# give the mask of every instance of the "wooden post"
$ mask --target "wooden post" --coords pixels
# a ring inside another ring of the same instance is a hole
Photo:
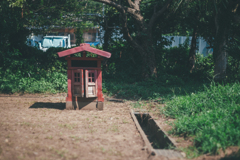
[[[76,109],[77,110],[79,110],[80,109],[78,103],[78,98],[79,97],[75,96]]]
[[[83,55],[83,57],[86,57],[86,52],[84,50]]]
[[[97,86],[98,92],[97,93],[98,101],[103,102],[104,102],[104,99],[102,91],[102,71],[100,70],[98,70],[97,81]]]
[[[71,90],[72,86],[72,70],[68,69],[67,71],[68,79],[68,91],[67,95],[68,93],[66,100],[67,101],[72,101],[72,88]]]

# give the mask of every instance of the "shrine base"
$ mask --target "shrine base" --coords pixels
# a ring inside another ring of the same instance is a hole
[[[92,101],[66,101],[66,110],[103,110],[104,106],[104,102]]]

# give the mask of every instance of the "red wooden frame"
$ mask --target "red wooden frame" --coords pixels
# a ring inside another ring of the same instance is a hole
[[[73,54],[85,51],[87,51],[98,55],[101,56],[108,58],[112,57],[111,56],[111,53],[104,51],[91,47],[90,48],[90,44],[83,43],[78,47],[72,48],[64,51],[58,52],[58,56],[61,57],[67,56]]]

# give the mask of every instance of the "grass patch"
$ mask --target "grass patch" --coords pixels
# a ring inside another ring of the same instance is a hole
[[[177,77],[170,77],[168,81],[170,81],[168,83],[164,82],[166,78],[165,76],[165,79],[153,80],[144,81],[140,82],[129,83],[124,81],[108,80],[104,80],[103,83],[103,93],[104,93],[111,97],[112,96],[119,98],[130,100],[139,100],[139,103],[134,106],[134,108],[141,108],[142,105],[140,101],[143,100],[149,100],[156,101],[160,103],[163,103],[163,98],[165,102],[166,101],[169,100],[175,95],[186,95],[186,93],[194,92],[203,90],[203,86],[202,83],[195,82],[191,81],[185,83],[185,82]],[[208,85],[207,83],[204,85]]]
[[[199,153],[211,153],[215,154],[221,149],[225,150],[228,146],[240,146],[240,84],[238,83],[223,85],[212,83],[209,87],[205,87],[204,91],[194,92],[190,94],[183,96],[174,96],[171,101],[167,102],[166,106],[162,112],[168,117],[175,118],[176,120],[173,124],[173,128],[171,132],[173,134],[181,136],[193,136],[194,145]]]

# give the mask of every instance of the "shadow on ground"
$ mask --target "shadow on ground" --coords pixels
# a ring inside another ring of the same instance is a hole
[[[220,159],[221,160],[240,160],[240,148],[238,151],[231,153],[233,154],[227,155],[227,156]]]
[[[42,108],[55,109],[64,110],[66,105],[66,103],[53,103],[41,102],[38,102],[34,103],[31,107],[30,105],[29,109],[36,108],[34,109],[38,108]]]

